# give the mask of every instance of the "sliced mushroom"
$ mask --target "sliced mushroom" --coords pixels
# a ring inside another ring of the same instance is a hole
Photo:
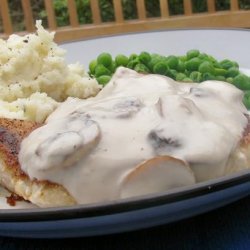
[[[120,100],[113,106],[113,110],[115,113],[117,118],[127,118],[131,117],[141,109],[142,105],[141,101],[137,98],[133,97],[128,97]]]
[[[33,131],[28,137],[29,141],[23,140],[21,150],[19,157],[20,162],[26,162],[25,167],[27,170],[32,167],[34,160],[36,163],[36,170],[40,171],[44,171],[52,169],[69,167],[77,162],[85,156],[98,144],[101,134],[100,129],[98,124],[87,116],[81,115],[79,113],[78,120],[74,114],[65,118],[50,122],[47,124]],[[30,140],[34,141],[32,148],[32,150],[28,150],[28,144]]]
[[[46,169],[58,166],[63,167],[67,167],[74,164],[86,155],[93,147],[97,145],[100,137],[100,133],[99,126],[95,123],[89,124],[89,122],[83,125],[81,131],[67,131],[56,134],[50,137],[39,145],[36,151],[37,158],[44,158],[43,161],[47,163],[41,166],[43,170]]]
[[[150,144],[153,148],[157,155],[165,155],[177,150],[182,147],[182,143],[181,145],[180,139],[168,137],[167,136],[166,129],[165,131],[164,127],[159,127],[157,128],[152,130],[148,135],[148,140]]]
[[[159,192],[165,191],[169,189],[184,186],[191,185],[195,183],[195,178],[193,172],[185,162],[179,159],[168,156],[157,156],[157,157],[147,160],[139,164],[122,179],[120,194],[120,198],[125,198],[142,195]]]

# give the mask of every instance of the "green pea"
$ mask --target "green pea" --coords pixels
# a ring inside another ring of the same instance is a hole
[[[105,53],[101,53],[97,58],[98,65],[99,64],[101,64],[108,68],[112,63],[112,57],[109,53],[103,52]]]
[[[249,110],[250,108],[250,94],[249,96],[250,93],[247,93],[250,91],[246,91],[244,95],[243,102],[247,109]]]
[[[179,60],[183,62],[187,61],[187,56],[186,55],[184,56],[179,56]]]
[[[154,73],[153,70],[154,64],[155,66],[158,62],[159,61],[155,62],[152,60],[147,64],[149,65],[147,65],[150,71],[150,73]]]
[[[166,75],[171,78],[174,79],[176,79],[176,77],[178,73],[176,70],[172,69],[168,69]]]
[[[241,74],[237,75],[233,80],[233,83],[234,85],[242,90],[250,90],[250,78],[247,76],[243,74]]]
[[[238,75],[239,73],[239,69],[238,68],[233,66],[234,67],[230,67],[227,71],[227,74],[225,74],[229,77],[234,77]]]
[[[227,79],[226,77],[226,82],[231,83],[232,85],[233,81],[233,78],[232,77],[228,77]]]
[[[201,73],[197,71],[194,71],[190,73],[189,78],[194,82],[201,82],[202,80],[202,74]]]
[[[186,54],[188,60],[192,59],[190,58],[198,57],[200,53],[199,50],[189,50]]]
[[[244,97],[250,98],[250,90],[246,90],[245,92],[244,90]]]
[[[207,56],[207,61],[209,61],[214,64],[215,63],[218,61],[212,56],[210,55]]]
[[[210,80],[216,80],[216,77],[212,74],[208,72],[206,72],[202,74],[202,79],[203,81]]]
[[[95,68],[95,76],[98,77],[102,76],[103,75],[111,75],[111,74],[110,70],[105,67],[104,65],[100,64],[98,64]]]
[[[213,67],[218,69],[222,69],[220,63],[217,61],[213,62],[212,63]],[[223,70],[225,70],[224,68]]]
[[[105,85],[110,81],[111,77],[112,76],[107,75],[103,75],[99,77],[98,76],[97,80],[99,84],[104,85]]]
[[[149,65],[147,65],[150,70],[151,73],[154,73],[153,68],[157,63],[162,62],[164,63],[162,59],[158,56],[152,55],[151,58],[150,62],[147,64]]]
[[[153,73],[158,74],[164,75],[166,74],[168,70],[168,66],[163,62],[160,62],[156,63],[153,67]]]
[[[113,73],[117,70],[115,69],[119,66],[117,66],[115,61],[112,61],[112,63],[109,68],[109,70]]]
[[[228,69],[234,66],[235,66],[234,62],[231,61],[227,59],[223,60],[220,62],[221,67],[225,69]]]
[[[215,80],[220,81],[226,81],[226,80],[225,76],[219,75],[217,76],[215,76]]]
[[[214,71],[214,75],[217,76],[225,76],[227,74],[227,70],[219,68],[215,68]]]
[[[176,81],[184,81],[182,80],[188,77],[183,73],[177,73],[176,77]]]
[[[129,61],[136,59],[138,56],[138,55],[134,53],[129,56]]]
[[[137,64],[140,63],[138,58],[136,56],[136,58],[128,62],[127,67],[131,69],[134,69]]]
[[[204,53],[200,53],[198,57],[199,58],[202,60],[207,60],[208,56],[208,55]]]
[[[234,67],[239,68],[239,64],[237,62],[233,61]]]
[[[147,66],[141,63],[140,63],[136,65],[134,69],[136,71],[139,73],[149,73],[149,69],[146,67]]]
[[[179,61],[177,57],[175,56],[169,56],[167,59],[167,63],[169,68],[172,69],[176,69],[178,67]]]
[[[188,71],[197,71],[199,67],[200,63],[201,65],[201,60],[199,58],[195,57],[196,58],[191,58],[191,59],[185,62],[185,66]]]
[[[207,61],[202,62],[199,66],[198,71],[202,73],[208,73],[212,74],[214,73],[214,69],[211,63]]]
[[[179,60],[177,68],[178,73],[179,72],[184,72],[185,70],[185,63],[183,61]]]
[[[141,52],[139,56],[139,58],[140,62],[141,62],[146,65],[150,62],[151,58],[150,54],[147,52]]]
[[[122,66],[126,67],[129,61],[128,57],[124,55],[120,54],[118,54],[115,58],[115,62],[117,66],[117,67]]]
[[[152,54],[151,55],[151,60],[158,59],[156,60],[161,60],[165,57],[164,56],[154,53]]]
[[[97,60],[92,60],[89,64],[89,69],[91,74],[95,74],[95,69],[97,65]]]

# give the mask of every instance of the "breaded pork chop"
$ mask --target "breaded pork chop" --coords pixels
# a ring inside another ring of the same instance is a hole
[[[35,180],[31,180],[22,170],[20,165],[18,161],[18,155],[20,148],[21,141],[25,137],[36,128],[40,126],[40,124],[28,121],[8,119],[4,118],[0,118],[0,184],[12,192],[37,205],[41,207],[64,206],[72,205],[76,203],[74,199],[68,192],[65,188],[58,184],[50,182],[46,180],[42,181]]]
[[[46,180],[41,181],[39,180],[31,180],[22,170],[18,160],[18,155],[23,137],[24,138],[35,129],[42,125],[34,122],[4,118],[0,118],[0,184],[10,191],[39,206],[44,207],[67,206],[76,204],[75,200],[63,186]],[[231,155],[228,161],[227,168],[225,174],[233,173],[240,170],[249,168],[250,156],[250,120],[248,116],[248,126],[246,127],[238,148]]]

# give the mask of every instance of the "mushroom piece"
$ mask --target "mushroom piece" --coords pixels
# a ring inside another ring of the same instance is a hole
[[[160,192],[168,190],[173,188],[185,186],[195,184],[196,182],[194,175],[188,164],[181,160],[170,156],[158,156],[151,159],[145,161],[139,164],[122,179],[122,183],[120,193],[120,198],[125,198]]]
[[[128,97],[120,100],[113,106],[113,110],[115,113],[117,118],[129,118],[131,117],[140,110],[143,105],[139,99],[134,97]]]
[[[53,168],[57,166],[64,167],[68,167],[79,161],[83,157],[90,152],[90,150],[96,146],[100,138],[100,130],[98,125],[90,120],[83,122],[81,131],[63,131],[55,134],[49,137],[38,146],[35,153],[38,158],[43,158],[43,162],[46,162],[46,164],[41,166],[43,170],[47,168]]]
[[[158,127],[154,129],[148,134],[148,140],[153,149],[157,155],[165,155],[170,154],[170,153],[180,149],[182,147],[182,143],[180,139],[178,138],[176,138],[168,137],[167,130],[163,127]]]
[[[58,168],[65,168],[71,166],[76,163],[90,152],[100,141],[101,133],[98,123],[92,120],[84,114],[72,114],[70,116],[50,122],[32,132],[28,137],[23,140],[19,156],[19,160],[22,165],[24,170],[28,173],[32,168],[34,162],[36,162],[36,170],[42,172]],[[28,146],[32,143],[32,147]]]

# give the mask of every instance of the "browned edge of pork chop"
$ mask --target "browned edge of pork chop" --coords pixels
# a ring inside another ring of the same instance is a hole
[[[76,204],[75,200],[63,186],[46,180],[31,180],[22,170],[18,160],[18,156],[22,140],[36,128],[42,125],[34,122],[15,119],[0,118],[0,184],[11,192],[12,192],[40,207],[67,206]]]

